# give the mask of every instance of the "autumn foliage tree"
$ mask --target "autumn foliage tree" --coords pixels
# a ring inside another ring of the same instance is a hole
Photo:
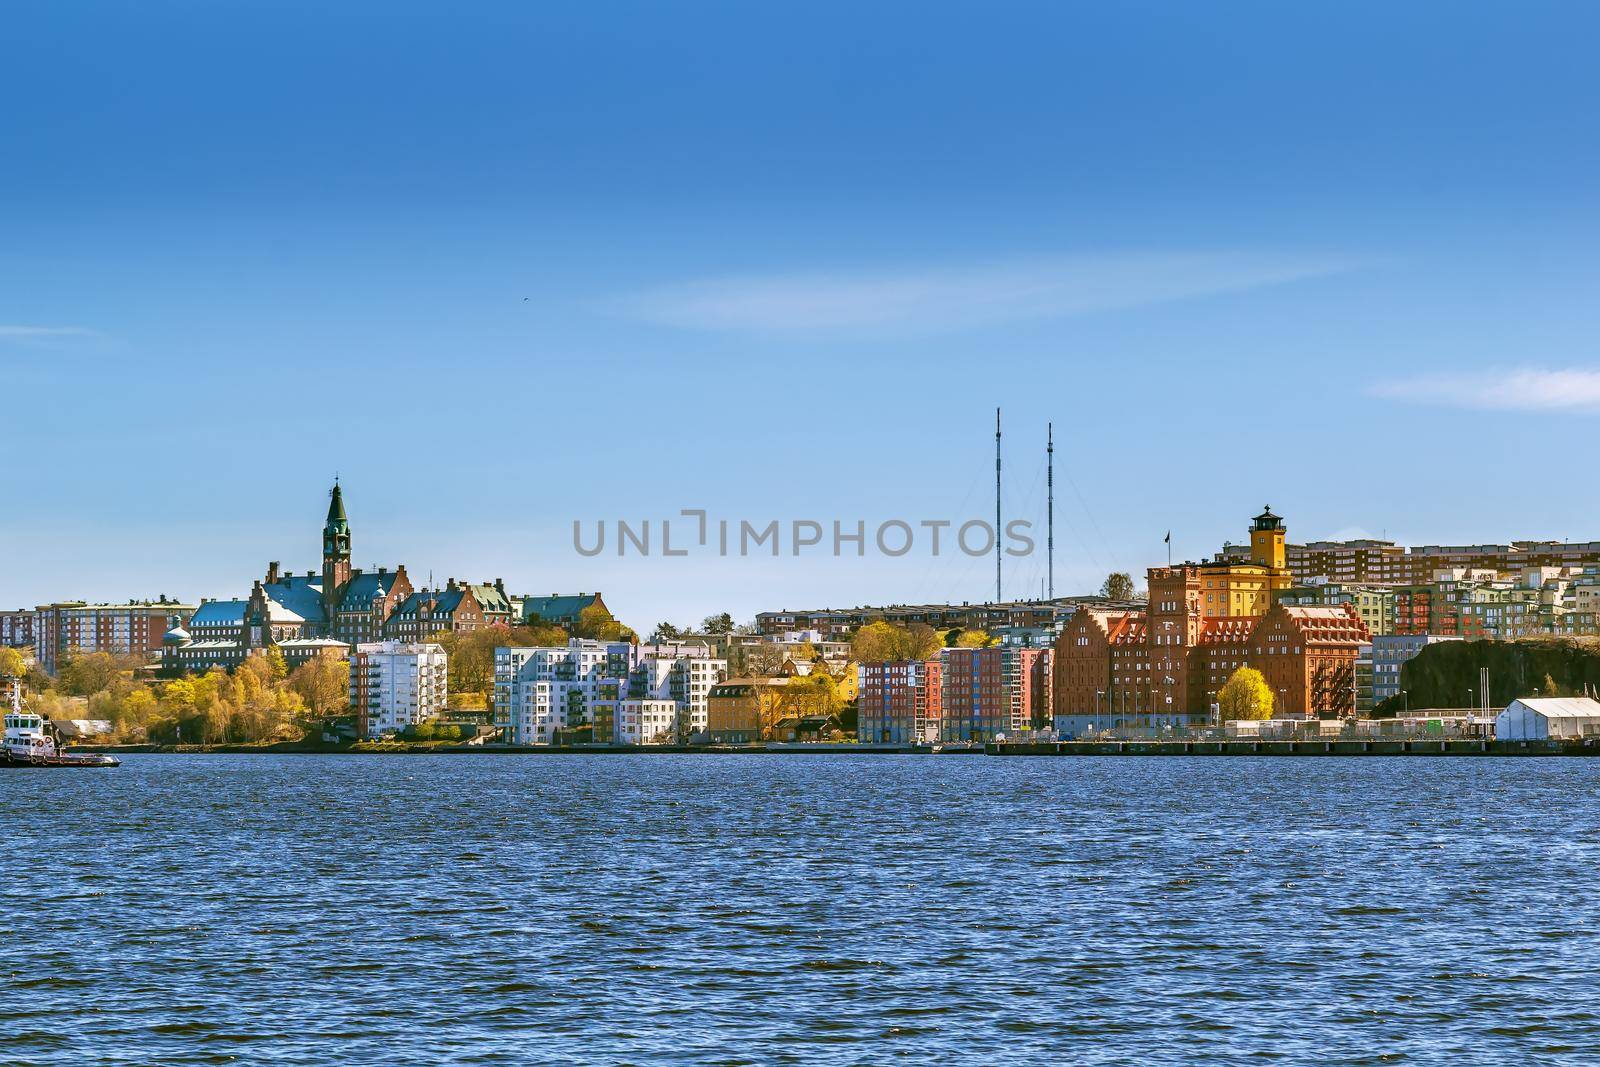
[[[1221,716],[1224,721],[1241,720],[1265,720],[1271,717],[1273,710],[1273,695],[1262,674],[1253,668],[1242,667],[1235,670],[1218,694]]]
[[[879,620],[858,628],[851,641],[851,659],[858,663],[879,663],[931,658],[944,644],[939,633],[926,624],[916,623],[904,626]]]

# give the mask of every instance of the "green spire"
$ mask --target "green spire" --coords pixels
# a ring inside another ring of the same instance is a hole
[[[337,481],[331,492],[331,497],[327,517],[327,525],[331,528],[336,525],[342,528],[348,528],[348,521],[344,506],[341,488]]]

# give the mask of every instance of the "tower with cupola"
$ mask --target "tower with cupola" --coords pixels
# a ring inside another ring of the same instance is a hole
[[[340,486],[337,481],[331,491],[331,498],[323,533],[322,597],[330,626],[334,619],[340,592],[351,577],[351,554],[350,531]]]

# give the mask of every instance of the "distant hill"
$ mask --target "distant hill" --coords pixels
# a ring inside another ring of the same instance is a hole
[[[1490,708],[1499,710],[1518,697],[1583,695],[1585,685],[1600,688],[1600,638],[1533,637],[1508,641],[1479,640],[1442,642],[1430,645],[1401,668],[1401,684],[1409,699],[1397,697],[1380,702],[1373,710],[1374,717],[1394,717],[1408,704],[1411,709],[1465,707],[1477,703],[1481,668],[1489,668]]]

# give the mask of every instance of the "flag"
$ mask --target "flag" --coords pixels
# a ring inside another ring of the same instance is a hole
[[[1166,534],[1164,539],[1164,543],[1170,545],[1171,539],[1171,534],[1170,529]]]

